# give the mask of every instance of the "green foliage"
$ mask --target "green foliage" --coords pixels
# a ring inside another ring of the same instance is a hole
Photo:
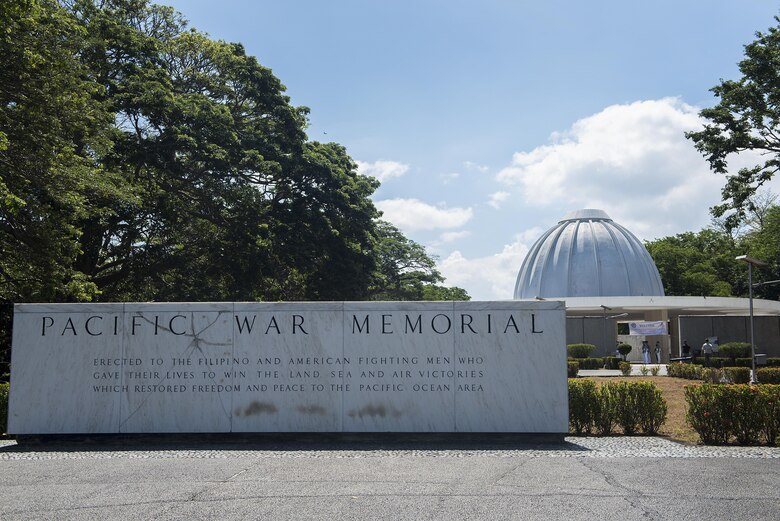
[[[660,391],[653,382],[607,382],[598,387],[592,380],[569,380],[569,408],[570,428],[577,434],[589,434],[595,429],[599,435],[608,435],[616,425],[620,425],[625,435],[630,435],[640,431],[646,434],[655,434],[666,419],[667,407]]]
[[[579,363],[575,361],[568,361],[567,364],[567,372],[568,378],[576,378],[579,370]]]
[[[610,356],[604,357],[604,368],[612,370],[618,370],[620,362],[621,362],[621,358]]]
[[[660,371],[660,367],[657,365],[655,365],[650,368],[650,372],[652,376],[658,376],[658,375]]]
[[[660,390],[653,382],[636,382],[634,389],[637,396],[637,401],[639,408],[639,427],[644,434],[652,435],[657,434],[660,428],[666,420],[668,408]]]
[[[762,437],[767,444],[774,444],[777,438],[780,415],[780,385],[723,385],[703,384],[699,386],[686,386],[685,395],[688,408],[686,418],[705,444],[724,444],[734,438],[738,444],[747,445],[760,442]]]
[[[757,189],[772,178],[780,165],[778,158],[780,143],[777,132],[777,123],[780,119],[780,109],[775,101],[780,94],[780,31],[777,27],[771,27],[766,33],[756,32],[757,40],[745,46],[745,58],[738,64],[742,77],[737,80],[723,80],[711,90],[720,100],[716,106],[702,110],[700,114],[707,122],[703,130],[686,134],[706,159],[714,172],[727,175],[727,182],[722,191],[723,203],[713,208],[713,215],[720,216],[733,211],[728,217],[727,224],[732,227],[745,217],[745,213]],[[755,151],[755,157],[762,157],[762,161],[752,166],[742,168],[735,174],[729,170],[728,162],[731,157],[746,150]]]
[[[7,430],[8,410],[9,391],[10,385],[9,383],[0,383],[0,434],[4,434]]]
[[[751,344],[744,342],[731,342],[720,345],[719,349],[719,353],[731,359],[733,364],[736,358],[745,358],[751,356]]]
[[[675,362],[667,365],[667,376],[695,380],[701,379],[702,366],[695,364],[683,363],[679,362]]]
[[[780,358],[771,358],[771,357],[766,359],[766,366],[769,367],[780,367]]]
[[[577,358],[575,359],[578,363],[580,369],[591,370],[595,370],[603,368],[604,364],[604,358]]]
[[[595,408],[598,401],[596,384],[591,380],[578,380],[570,379],[568,382],[569,406],[569,421],[571,429],[578,435],[585,433],[591,434],[593,427]]]
[[[647,248],[659,271],[666,295],[675,296],[732,296],[732,281],[744,273],[733,259],[738,253],[733,240],[728,234],[710,229],[704,229],[697,233],[687,232],[646,243]]]
[[[766,384],[780,384],[780,368],[768,368],[758,368],[756,371],[756,378],[759,383]]]
[[[722,382],[724,377],[722,369],[711,367],[702,367],[700,373],[700,379],[705,382],[710,383],[717,384]]]
[[[684,392],[687,404],[686,421],[697,433],[704,444],[724,444],[729,438],[731,427],[730,405],[725,398],[724,386],[709,384],[704,384],[697,386],[686,386]]]
[[[376,265],[369,289],[369,299],[374,300],[470,300],[468,294],[461,288],[449,288],[437,285],[444,280],[435,266],[435,260],[426,253],[423,246],[407,238],[392,224],[381,220],[376,222],[376,238],[373,249]]]
[[[632,368],[631,364],[628,362],[624,361],[619,363],[619,368],[621,372],[624,376],[628,376],[631,374]]]
[[[625,358],[632,350],[632,346],[629,344],[624,343],[620,343],[617,347],[618,352]]]
[[[743,250],[755,257],[769,262],[768,266],[753,271],[754,281],[757,282],[780,279],[780,205],[771,205],[762,212],[755,215],[753,228],[744,235],[741,240]],[[772,300],[780,300],[780,284],[760,285],[754,289],[754,297]],[[747,284],[743,282],[739,292],[743,296],[747,296]]]
[[[745,384],[750,382],[751,369],[746,367],[723,367],[722,370],[726,383],[735,384]]]
[[[780,435],[780,385],[761,385],[757,387],[763,398],[763,410],[765,414],[764,433],[764,438],[769,445],[775,445]]]
[[[617,424],[618,414],[618,405],[619,405],[617,388],[613,385],[607,383],[600,385],[597,391],[597,401],[594,408],[594,414],[593,419],[596,432],[601,436],[609,435],[613,430]]]
[[[591,344],[576,343],[578,344],[567,344],[567,350],[568,356],[577,359],[588,358],[592,352],[596,350],[596,345]]]

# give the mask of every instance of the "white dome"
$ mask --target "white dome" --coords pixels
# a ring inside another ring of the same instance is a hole
[[[567,297],[621,296],[664,296],[664,290],[657,268],[643,244],[629,231],[616,223],[602,210],[584,209],[568,213],[559,223],[541,236],[531,248],[519,271],[514,294],[515,299]]]

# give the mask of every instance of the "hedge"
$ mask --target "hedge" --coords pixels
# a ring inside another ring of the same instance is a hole
[[[567,352],[569,357],[577,359],[584,358],[588,358],[592,352],[596,350],[596,346],[592,344],[576,343],[578,344],[567,344]]]
[[[568,365],[567,370],[568,378],[576,378],[578,373],[579,367],[579,366],[578,362],[574,361],[568,361]]]
[[[699,435],[702,442],[706,444],[724,444],[732,440],[742,445],[756,444],[763,441],[772,446],[776,443],[780,429],[780,385],[755,385],[739,384],[725,385],[703,384],[698,386],[685,386],[685,396],[688,407],[686,418],[689,424]]]
[[[599,369],[603,368],[605,363],[603,358],[577,358],[573,359],[579,364],[580,369],[588,370]]]
[[[765,368],[758,368],[756,372],[756,378],[759,383],[766,384],[780,384],[780,368],[769,367]]]
[[[724,380],[725,378],[726,383],[735,384],[743,384],[750,383],[751,378],[751,369],[747,367],[725,367],[722,369]]]
[[[751,344],[744,342],[727,342],[719,346],[719,354],[732,360],[739,358],[751,357]]]
[[[569,380],[569,417],[570,429],[577,434],[596,432],[601,435],[609,435],[616,425],[620,426],[624,434],[629,435],[639,432],[646,434],[656,434],[666,418],[667,406],[657,386],[651,382],[607,382],[598,387],[592,380]]]

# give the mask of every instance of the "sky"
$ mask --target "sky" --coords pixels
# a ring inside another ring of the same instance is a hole
[[[517,273],[527,252],[538,237],[571,210],[599,208],[645,241],[710,226],[709,208],[718,203],[725,177],[714,174],[683,133],[702,127],[699,110],[717,103],[710,90],[722,79],[737,79],[745,45],[774,24],[780,5],[775,1],[749,0],[562,1],[488,0],[475,1],[263,0],[178,0],[159,2],[176,7],[194,27],[217,39],[240,43],[283,82],[293,104],[310,107],[309,139],[343,144],[362,172],[382,182],[373,199],[385,218],[434,255],[447,285],[463,287],[474,300],[511,300]],[[753,163],[747,155],[730,161],[733,170]],[[780,194],[780,179],[774,179],[769,189]]]

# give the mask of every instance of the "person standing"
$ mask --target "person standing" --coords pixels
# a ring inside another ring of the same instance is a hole
[[[649,341],[645,340],[642,343],[642,348],[643,360],[645,364],[647,364],[651,363],[650,347],[648,342]]]
[[[691,352],[691,347],[687,342],[687,340],[684,340],[682,347],[682,357],[686,358],[690,356]]]
[[[655,355],[657,364],[661,364],[661,353],[662,349],[661,346],[660,341],[656,341],[655,346]]]
[[[705,338],[705,342],[702,346],[702,352],[705,358],[704,366],[709,368],[710,364],[710,359],[713,352],[713,346],[710,342],[709,338]]]

